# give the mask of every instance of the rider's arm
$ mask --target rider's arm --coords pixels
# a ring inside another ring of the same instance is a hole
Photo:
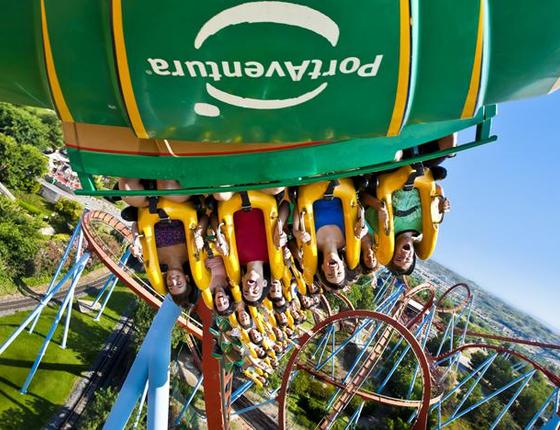
[[[367,193],[362,193],[360,197],[361,202],[366,206],[372,207],[377,210],[378,216],[383,223],[385,228],[384,229],[387,235],[388,234],[389,228],[388,212],[384,201],[378,199]]]
[[[360,196],[360,201],[367,207],[372,207],[378,210],[378,211],[384,207],[384,206],[383,202],[369,194],[370,193],[362,192]]]
[[[174,180],[157,180],[157,190],[179,190],[182,188],[178,181]],[[190,197],[190,195],[184,194],[178,194],[176,195],[166,195],[165,198],[175,202],[179,203],[187,201]]]
[[[305,225],[301,225],[301,222],[299,214],[296,208],[296,210],[293,217],[293,234],[298,240],[300,242],[306,243],[310,241],[311,239],[310,235],[304,229]]]
[[[119,178],[118,183],[119,190],[127,191],[136,190],[144,190],[144,187],[138,178]],[[132,206],[139,207],[148,207],[148,200],[146,196],[123,196],[122,199],[128,204]]]
[[[450,211],[451,209],[450,200],[445,197],[443,189],[439,184],[436,184],[436,194],[442,197],[440,200],[438,208],[440,213],[445,213]]]
[[[204,216],[200,217],[197,225],[193,233],[196,247],[199,252],[204,246],[204,233],[206,232],[209,220],[207,215],[202,215]]]
[[[279,210],[279,221],[281,222],[282,226],[285,226],[290,214],[290,207],[288,202],[284,200],[280,205]]]
[[[216,238],[216,246],[219,253],[223,256],[229,256],[229,246],[226,239],[221,230],[220,224],[217,215],[213,214],[210,220],[210,224],[215,234]]]

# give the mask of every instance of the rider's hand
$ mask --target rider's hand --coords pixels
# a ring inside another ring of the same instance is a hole
[[[140,260],[142,260],[143,257],[142,252],[142,248],[140,240],[138,236],[136,236],[133,241],[132,245],[131,246],[131,252],[134,257]]]
[[[224,223],[220,223],[218,226],[216,233],[216,244],[218,252],[223,256],[228,256],[229,254],[229,246],[225,237],[222,232],[221,228],[223,224]]]
[[[439,212],[441,213],[445,213],[450,211],[451,210],[451,206],[449,201],[448,199],[444,197],[445,198],[440,199],[439,204]]]
[[[204,245],[204,239],[202,235],[202,231],[199,229],[195,229],[193,234],[194,238],[195,246],[198,252],[199,252],[203,249]]]
[[[311,240],[311,235],[305,231],[295,230],[293,231],[294,235],[298,241],[305,244],[310,242]]]
[[[364,209],[365,208],[361,207],[359,213],[358,219],[355,225],[354,226],[354,234],[356,238],[361,239],[367,234],[368,230],[365,221],[365,214]]]
[[[285,262],[289,262],[291,260],[292,256],[290,249],[288,247],[284,247],[283,252],[283,257]]]
[[[288,238],[286,233],[284,232],[282,224],[279,220],[277,223],[277,225],[273,235],[273,239],[275,247],[279,249],[283,247],[287,244]]]

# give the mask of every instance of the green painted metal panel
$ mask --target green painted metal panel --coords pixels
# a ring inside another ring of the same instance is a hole
[[[560,76],[560,2],[556,0],[539,0],[535,2],[513,2],[509,0],[491,0],[489,13],[491,36],[491,48],[487,90],[484,100],[484,104],[489,104],[530,97],[545,94],[549,91]]]
[[[46,75],[42,43],[40,5],[39,1],[31,0],[22,0],[18,1],[0,1],[0,100],[20,104],[52,108]]]
[[[134,89],[141,114],[152,137],[207,141],[286,142],[327,141],[385,134],[394,109],[400,49],[399,0],[356,0],[350,3],[337,0],[262,1],[237,1],[187,2],[179,0],[122,0],[124,34]],[[45,2],[55,65],[64,97],[76,120],[91,124],[124,125],[127,121],[120,95],[120,84],[115,75],[111,5],[121,0],[50,0]],[[408,120],[411,124],[459,118],[469,84],[480,1],[412,0],[410,4],[412,50]],[[560,74],[560,5],[557,0],[485,0],[487,21],[483,73],[479,90],[484,104],[547,93]],[[44,64],[39,1],[0,0],[0,37],[0,100],[39,106],[51,106]],[[311,100],[289,107],[291,100],[307,94]],[[277,109],[254,109],[260,103]]]
[[[45,1],[54,63],[63,97],[75,121],[90,124],[126,126],[130,120],[138,133],[137,108],[141,125],[153,138],[204,142],[211,154],[214,142],[239,142],[285,143],[314,141],[325,145],[262,153],[197,157],[129,156],[72,151],[72,159],[79,173],[175,178],[194,186],[288,181],[383,164],[393,159],[396,150],[417,145],[456,130],[471,122],[436,122],[458,119],[462,114],[472,77],[480,0],[355,0],[229,1],[139,0],[49,0]],[[560,3],[556,0],[484,0],[486,21],[480,85],[472,86],[468,115],[482,105],[547,93],[560,75]],[[41,34],[40,0],[0,0],[0,100],[38,106],[51,106]],[[398,87],[404,90],[401,111],[405,111],[406,125],[398,138],[384,138],[394,114]],[[107,128],[97,134],[108,140],[120,130]],[[401,58],[402,41],[410,42],[411,55]],[[411,18],[400,16],[400,6],[410,7]],[[484,123],[484,108],[471,123]],[[97,150],[111,151],[112,147],[93,146]],[[404,65],[399,86],[399,62]],[[124,42],[122,49],[118,38],[122,31]],[[122,63],[117,76],[117,58]]]
[[[419,30],[417,69],[416,78],[418,83],[413,94],[410,113],[408,120],[408,124],[448,120],[460,117],[462,112],[471,79],[477,36],[480,0],[451,1],[447,0],[422,0],[417,23]]]
[[[334,140],[363,135],[386,135],[395,98],[399,48],[399,2],[394,0],[357,0],[349,7],[342,7],[339,0],[306,0],[298,3],[223,1],[196,3],[184,8],[184,0],[133,0],[123,2],[124,30],[129,66],[137,103],[146,129],[151,136],[200,141],[232,141],[255,142]],[[204,116],[204,107],[214,116]],[[286,108],[296,98],[302,99]],[[306,12],[310,18],[301,19]]]
[[[98,175],[169,179],[178,179],[185,188],[203,188],[227,185],[242,185],[248,188],[260,183],[291,184],[301,183],[302,178],[319,180],[324,174],[337,172],[348,176],[354,174],[361,168],[381,165],[394,160],[396,151],[414,146],[484,122],[487,118],[487,112],[481,111],[475,118],[468,120],[460,120],[407,126],[399,137],[355,139],[311,147],[261,153],[238,155],[191,157],[145,156],[118,155],[68,149],[73,169],[80,173],[88,173]]]
[[[45,3],[52,52],[61,89],[74,121],[106,125],[128,126],[128,120],[116,76],[113,47],[110,26],[110,2],[106,0],[75,0],[70,3],[65,0],[50,0]]]

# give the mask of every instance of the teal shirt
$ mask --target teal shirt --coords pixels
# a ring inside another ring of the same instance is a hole
[[[395,191],[392,195],[392,202],[393,210],[395,235],[401,232],[412,230],[422,234],[422,220],[420,194],[416,188],[410,191],[401,190]],[[365,215],[370,232],[375,233],[378,229],[378,219],[377,210],[372,207],[367,207]]]
[[[415,188],[409,191],[402,190],[395,191],[392,195],[392,200],[394,223],[394,230],[396,235],[404,231],[415,231],[422,234],[422,216],[420,195],[417,189]]]

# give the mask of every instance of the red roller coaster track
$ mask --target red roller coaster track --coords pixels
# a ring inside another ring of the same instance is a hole
[[[288,428],[286,422],[286,414],[287,392],[290,376],[296,365],[300,353],[307,344],[311,341],[315,334],[319,333],[327,326],[342,320],[361,318],[368,318],[377,320],[382,322],[399,333],[408,342],[412,349],[420,364],[423,385],[422,400],[418,417],[412,428],[416,430],[425,429],[427,425],[427,415],[430,404],[431,381],[428,361],[419,343],[409,330],[403,325],[391,317],[377,312],[365,310],[356,310],[352,311],[345,311],[330,317],[319,323],[310,331],[302,335],[298,341],[298,346],[290,358],[288,362],[283,376],[282,383],[278,396],[279,410],[279,428],[283,430]],[[359,384],[354,384],[346,391],[354,393],[359,388]]]

